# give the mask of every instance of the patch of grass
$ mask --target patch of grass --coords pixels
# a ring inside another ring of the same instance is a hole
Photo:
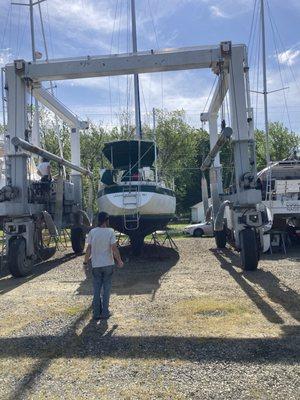
[[[81,305],[77,305],[75,306],[69,307],[65,309],[65,311],[68,315],[72,316],[76,315],[84,310],[84,307]]]
[[[200,298],[190,299],[181,301],[177,303],[178,311],[181,311],[187,315],[192,316],[198,315],[205,317],[220,317],[225,316],[229,314],[241,315],[245,313],[249,313],[249,309],[245,305],[240,303],[227,300],[220,300],[209,298],[202,297]]]
[[[185,223],[171,223],[166,226],[170,229],[180,231],[182,232],[184,228],[189,224]]]
[[[254,323],[256,319],[255,309],[250,306],[236,300],[220,299],[212,297],[199,297],[195,298],[182,300],[171,306],[168,315],[168,319],[165,326],[170,335],[178,331],[182,335],[187,335],[200,336],[204,338],[213,337],[231,337],[240,336],[242,332],[252,332],[252,325],[255,332]]]

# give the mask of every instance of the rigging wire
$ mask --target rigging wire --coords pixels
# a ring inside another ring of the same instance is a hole
[[[278,28],[276,23],[273,17],[273,22],[275,29],[277,33],[277,35],[281,44],[283,52],[287,52],[286,47],[284,44]],[[300,86],[298,81],[297,81],[294,69],[292,67],[291,63],[287,63],[288,66],[290,70],[292,78],[293,79],[300,94]]]
[[[249,47],[251,42],[253,31],[254,33],[255,18],[256,12],[255,14],[257,4],[257,0],[254,0],[254,4],[252,16],[250,28],[249,38],[248,40],[247,47],[249,50],[250,52],[250,47]]]
[[[259,21],[259,6],[257,10],[256,9],[255,21],[254,25],[252,38],[249,42],[249,53],[248,51],[249,57],[249,65],[251,65],[253,64],[256,68],[259,61],[257,57],[258,55],[258,51],[259,41],[256,39],[258,35],[259,25],[258,27]],[[254,74],[253,72],[251,79],[252,80],[251,85],[253,88],[256,81],[256,74],[257,70],[254,70]]]
[[[19,7],[18,12],[18,20],[17,27],[16,44],[16,48],[18,52],[19,43],[20,29],[21,21],[20,23],[21,17],[21,7]]]
[[[118,26],[117,45],[117,53],[120,53],[120,42],[121,24],[122,18],[123,4],[124,4],[121,0],[120,5],[119,13]],[[121,113],[121,98],[120,81],[120,77],[118,74],[117,79],[117,85],[118,91],[117,89],[118,97],[118,102],[119,116]]]
[[[118,7],[119,3],[119,0],[116,0],[115,10],[114,14],[113,27],[111,39],[110,50],[110,55],[112,54],[114,39],[115,30],[116,24]],[[109,94],[110,113],[110,117],[111,125],[113,125],[113,121],[112,100],[111,80],[111,79],[110,75],[108,78]]]
[[[256,72],[257,70],[256,81],[256,89],[255,108],[255,119],[256,127],[257,129],[258,119],[258,110],[259,92],[259,88],[260,80],[259,82],[260,74],[260,69],[261,65],[260,61],[261,47],[262,43],[261,42],[261,37],[259,34],[258,41],[257,62],[257,67]]]
[[[204,105],[202,113],[206,112],[205,111],[211,96],[216,84],[218,77],[216,74],[215,77],[209,93],[208,97],[207,97],[205,105]]]
[[[53,59],[54,57],[54,49],[53,45],[52,32],[50,16],[48,4],[48,1],[46,1],[46,8],[47,24],[49,33],[50,45],[51,52],[52,56]]]
[[[273,34],[273,39],[278,69],[280,77],[282,88],[284,101],[284,105],[286,109],[288,122],[289,123],[290,131],[292,131],[291,122],[288,108],[286,95],[284,87],[284,83],[283,78],[282,69],[279,62],[279,55],[278,48],[276,40],[275,32],[273,24],[273,21],[271,16],[269,3],[268,0],[265,2],[267,3],[268,13],[269,18],[272,32]]]
[[[126,127],[128,138],[130,133],[131,119],[131,110],[130,112],[131,104],[131,91],[132,79],[132,75],[127,75],[126,78],[126,94],[125,92],[126,100],[125,98],[126,104]],[[126,32],[126,48],[128,54],[130,51],[130,4],[129,0],[127,0],[127,9]]]
[[[127,135],[129,134],[129,100],[128,95],[129,95],[128,91],[129,87],[129,75],[126,75],[126,91],[125,96],[126,108],[125,115],[126,119],[125,119]],[[126,52],[129,53],[129,4],[128,0],[127,1],[126,6],[127,4],[126,13]]]
[[[157,31],[154,19],[154,13],[152,9],[150,1],[148,0],[148,5],[150,17],[154,33],[155,37],[156,44],[158,49],[160,48]],[[164,76],[163,72],[160,73],[160,77],[161,83],[160,81],[161,87],[161,108],[163,111],[164,107]]]
[[[27,18],[23,15],[24,19],[23,17],[23,26],[21,30],[21,35],[19,43],[19,46],[17,48],[17,57],[18,59],[21,52],[21,49],[24,42],[25,34],[27,23]]]
[[[38,3],[38,8],[40,20],[40,25],[43,41],[45,53],[45,58],[46,62],[49,62],[49,57],[47,43],[45,33],[43,17],[42,12],[41,5],[42,4]],[[56,114],[54,114],[54,126],[58,142],[58,144],[60,155],[63,159],[63,144],[61,140],[59,127],[58,118]],[[54,86],[52,81],[50,81],[50,90],[52,95],[54,95]],[[65,168],[63,165],[63,174],[65,177],[66,173]]]
[[[9,40],[8,44],[9,42],[8,48],[10,49],[12,46],[12,37],[11,33],[12,29],[12,12],[10,13],[9,24],[9,34],[8,38]]]
[[[252,104],[255,104],[254,110],[255,120],[255,124],[257,124],[258,95],[259,82],[260,72],[260,53],[261,39],[259,33],[259,22],[260,8],[257,0],[255,0],[252,19],[253,23],[251,27],[250,34],[248,42],[249,50],[249,65],[253,65],[252,73],[250,78],[251,82],[250,87],[256,87],[256,94],[251,93],[251,100]]]
[[[0,50],[1,49],[3,49],[5,37],[9,22],[11,19],[12,6],[11,3],[10,3],[8,8],[6,17],[5,21],[6,21],[4,26],[2,39],[1,44]]]

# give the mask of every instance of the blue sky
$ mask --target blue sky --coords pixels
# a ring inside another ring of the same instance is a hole
[[[216,44],[224,40],[230,40],[236,43],[248,43],[255,0],[136,0],[138,39],[138,46],[140,50],[210,44]],[[68,57],[125,52],[130,48],[130,38],[128,13],[130,0],[47,0],[41,4],[50,58]],[[285,86],[290,88],[284,92],[277,92],[269,96],[269,106],[270,120],[281,120],[286,126],[296,131],[300,132],[300,0],[267,0],[272,14],[273,29],[279,32],[280,38],[276,36],[277,52],[274,45],[271,24],[267,13],[268,82],[270,91]],[[199,70],[141,75],[141,102],[143,122],[150,121],[152,107],[164,108],[170,110],[185,108],[187,115],[187,121],[199,127],[199,116],[203,109],[214,79],[211,71]],[[96,122],[101,121],[105,125],[115,124],[121,111],[133,108],[132,77],[115,77],[113,78],[95,78],[73,81],[58,82],[56,92],[57,97],[83,118],[87,117]],[[31,59],[28,7],[11,6],[9,0],[0,0],[0,65],[17,58]],[[251,41],[251,76],[252,89],[261,89],[261,68],[257,85],[257,42]],[[261,96],[253,95],[253,104],[255,108],[256,124],[260,129],[263,125]],[[37,7],[35,15],[37,49],[44,53],[39,18]]]

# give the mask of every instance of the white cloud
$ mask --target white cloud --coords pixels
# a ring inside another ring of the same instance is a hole
[[[300,50],[294,50],[291,48],[284,52],[278,54],[278,61],[282,64],[288,65],[292,65],[295,64],[297,58],[300,54]]]
[[[4,66],[12,60],[12,55],[9,48],[5,48],[7,49],[0,49],[0,67],[2,67]]]
[[[223,12],[220,7],[216,6],[210,6],[210,10],[211,14],[213,17],[222,18],[228,18],[228,15]]]
[[[248,0],[202,0],[203,3],[206,4],[210,3],[209,7],[208,7],[210,14],[213,18],[221,18],[232,19],[238,16],[248,12],[253,9],[253,2]]]
[[[210,81],[194,71],[180,71],[182,72],[164,73],[163,78],[163,86],[162,88],[161,74],[144,74],[140,75],[141,110],[143,122],[150,124],[152,123],[152,108],[164,108],[170,110],[182,109],[187,110],[187,120],[190,119],[192,123],[199,125],[200,116],[207,98],[213,78],[213,74]],[[65,82],[64,85],[72,85],[74,92],[74,98],[76,98],[75,91],[85,88],[89,89],[94,88],[96,92],[99,91],[99,98],[95,92],[92,96],[95,100],[94,104],[85,105],[78,104],[68,105],[83,118],[87,117],[95,121],[102,121],[103,125],[118,124],[118,119],[121,112],[127,109],[127,103],[129,100],[129,109],[132,113],[132,122],[134,123],[133,83],[130,84],[130,96],[128,97],[126,81],[126,77],[120,77],[119,82],[117,77],[111,77],[111,96],[109,93],[108,78],[96,78]],[[194,85],[191,89],[189,82],[197,82],[197,90]]]
[[[88,30],[90,29],[108,34],[112,32],[115,26],[114,17],[114,7],[109,4],[113,3],[106,0],[101,1],[101,3],[92,1],[83,3],[81,0],[52,0],[49,4],[49,10],[55,19],[51,20],[57,24],[63,24],[64,30],[69,30],[76,26],[76,31]],[[125,29],[125,18],[121,18],[118,22],[118,29]]]

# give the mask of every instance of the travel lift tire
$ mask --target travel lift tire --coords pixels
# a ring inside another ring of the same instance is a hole
[[[86,237],[85,230],[81,227],[74,227],[72,228],[71,229],[71,242],[74,253],[79,255],[83,253],[85,246],[85,241]]]
[[[220,248],[225,248],[226,246],[227,240],[226,236],[226,232],[225,228],[221,231],[214,231],[215,241],[217,247]]]
[[[12,276],[17,278],[20,277],[24,277],[28,275],[32,272],[33,266],[33,261],[26,256],[26,242],[24,238],[16,238],[18,237],[9,239],[8,258],[8,268]]]
[[[240,232],[240,240],[241,256],[242,266],[245,271],[255,271],[257,268],[259,259],[258,254],[257,242],[256,235],[255,231],[249,228],[246,228]]]

